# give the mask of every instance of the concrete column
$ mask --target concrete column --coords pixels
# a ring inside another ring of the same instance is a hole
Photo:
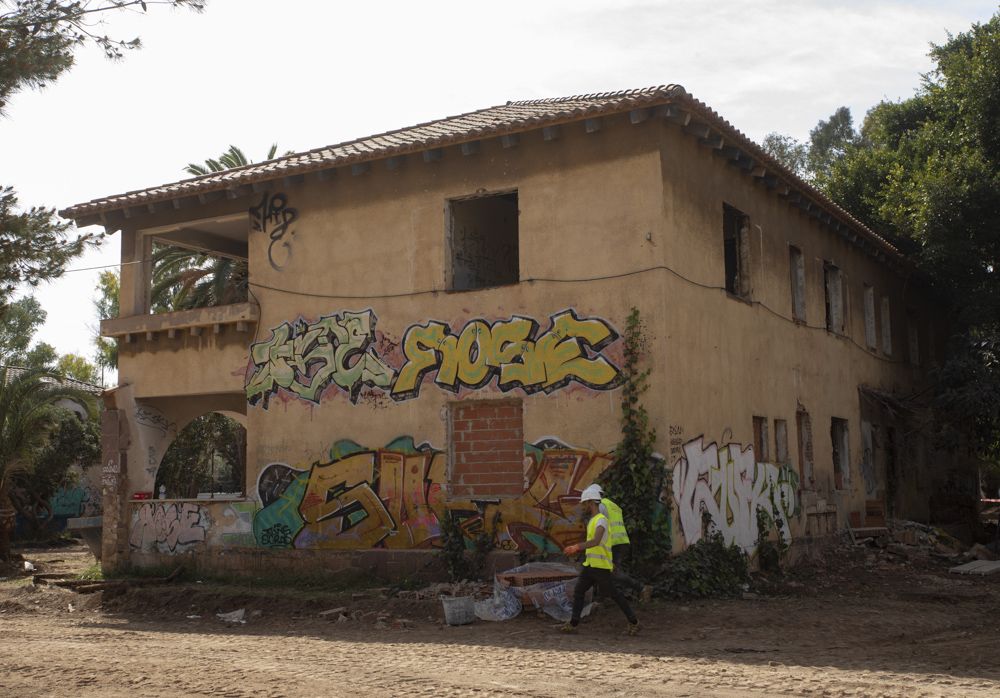
[[[121,414],[117,409],[106,409],[102,414],[102,479],[101,483],[103,510],[102,553],[101,562],[103,571],[109,572],[121,569],[127,562],[127,537],[125,515],[127,479],[124,454],[122,451]]]
[[[152,264],[151,260],[152,248],[152,240],[138,231],[123,229],[121,244],[120,308],[119,317],[128,317],[149,314],[149,295]]]

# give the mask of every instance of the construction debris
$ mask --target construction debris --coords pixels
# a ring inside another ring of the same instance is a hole
[[[975,560],[965,564],[950,568],[949,572],[957,574],[985,576],[994,574],[1000,572],[1000,561],[993,561]]]

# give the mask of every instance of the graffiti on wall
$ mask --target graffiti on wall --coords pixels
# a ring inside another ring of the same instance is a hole
[[[529,486],[520,497],[509,499],[483,498],[455,499],[446,497],[446,454],[409,437],[400,437],[380,449],[369,449],[349,441],[339,441],[331,448],[329,461],[297,469],[282,463],[271,463],[259,473],[257,491],[262,508],[254,515],[253,532],[258,546],[274,548],[356,549],[373,547],[399,549],[435,547],[441,534],[440,521],[447,510],[459,520],[461,528],[471,539],[500,514],[497,543],[502,549],[552,553],[579,539],[584,527],[577,506],[581,492],[612,462],[608,454],[572,448],[552,439],[525,445],[525,476]]]
[[[481,389],[493,383],[502,392],[519,389],[525,393],[551,392],[575,383],[597,390],[611,390],[621,385],[621,370],[601,352],[620,336],[607,321],[597,318],[579,318],[571,308],[550,316],[548,329],[541,333],[537,320],[516,316],[492,322],[475,318],[454,333],[447,324],[434,320],[407,328],[401,346],[402,357],[397,369],[375,348],[377,319],[372,309],[359,312],[342,311],[309,324],[301,318],[293,324],[284,323],[273,329],[271,338],[252,345],[245,389],[248,402],[267,408],[270,397],[278,392],[318,404],[329,386],[335,386],[355,403],[364,387],[379,389],[398,401],[417,397],[425,378],[431,378],[438,387],[453,392]]]
[[[287,205],[287,196],[283,193],[265,193],[259,203],[249,209],[251,231],[267,233],[269,237],[268,252],[268,259],[273,269],[279,270],[286,264],[291,255],[291,246],[288,238],[295,236],[291,226],[298,218],[298,210]]]
[[[673,492],[685,541],[689,545],[699,540],[703,535],[702,512],[708,513],[712,523],[722,534],[727,543],[735,543],[748,552],[755,550],[757,539],[757,509],[762,508],[773,518],[787,541],[791,540],[789,518],[797,513],[798,474],[790,467],[755,462],[752,446],[743,447],[735,442],[719,447],[714,442],[704,446],[703,437],[698,437],[683,444],[683,457],[676,461],[673,471]]]
[[[64,517],[71,518],[85,516],[95,516],[100,514],[102,506],[100,493],[92,487],[78,485],[69,487],[59,487],[52,496],[49,502],[53,517]]]
[[[145,552],[180,553],[204,542],[210,525],[210,519],[207,508],[195,503],[178,503],[162,504],[150,502],[137,505],[133,512],[129,538],[130,547],[134,550]]]

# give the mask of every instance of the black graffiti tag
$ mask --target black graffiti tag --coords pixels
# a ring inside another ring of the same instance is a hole
[[[298,209],[287,206],[287,196],[282,193],[271,194],[265,193],[259,204],[249,209],[252,231],[268,233],[270,240],[268,251],[269,262],[274,269],[280,270],[291,256],[291,246],[285,236],[294,236],[294,231],[289,228],[298,218]],[[280,263],[276,258],[280,257]]]

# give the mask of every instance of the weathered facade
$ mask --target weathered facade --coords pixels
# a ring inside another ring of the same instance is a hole
[[[631,307],[639,308],[649,342],[650,387],[645,399],[663,459],[675,550],[700,538],[704,510],[726,537],[752,551],[757,537],[756,511],[763,506],[793,542],[880,520],[888,511],[922,518],[934,480],[927,444],[903,426],[895,397],[923,389],[928,365],[939,354],[931,308],[908,264],[894,248],[775,162],[719,116],[676,86],[637,91],[511,104],[371,138],[73,207],[63,215],[122,231],[121,317],[103,322],[103,334],[120,338],[119,380],[105,426],[105,564],[153,564],[168,555],[190,554],[202,565],[223,569],[314,568],[373,562],[390,572],[436,544],[445,511],[454,511],[470,534],[495,524],[501,549],[553,550],[579,535],[576,497],[608,464],[619,435],[622,335]],[[236,416],[248,429],[246,496],[224,501],[132,501],[134,492],[151,492],[159,461],[180,427],[211,410]],[[150,251],[153,239],[249,259],[250,302],[167,314],[149,314]]]

